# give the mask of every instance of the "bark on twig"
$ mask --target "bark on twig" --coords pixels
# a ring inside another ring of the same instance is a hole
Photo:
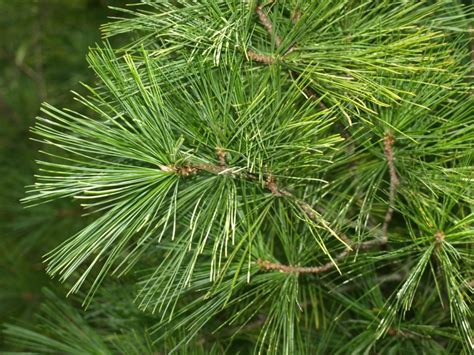
[[[441,250],[443,242],[445,238],[445,236],[443,232],[441,231],[437,231],[435,234],[435,249],[438,253]]]
[[[225,157],[226,154],[224,149],[219,147],[217,148],[216,149],[216,153],[219,161],[219,165],[222,166],[226,166],[226,162]]]
[[[262,183],[264,188],[277,197],[285,197],[291,200],[298,205],[308,218],[314,222],[319,224],[321,221],[316,210],[310,204],[305,201],[300,199],[288,190],[278,185],[276,180],[271,174],[267,174],[266,178],[262,181],[255,175],[240,168],[226,166],[225,157],[222,148],[218,148],[217,153],[219,165],[207,163],[192,164],[178,166],[174,165],[170,166],[159,166],[162,171],[173,173],[185,177],[196,174],[202,171],[217,175],[229,175],[234,177],[256,182]],[[335,235],[347,245],[345,249],[329,262],[319,266],[314,266],[304,267],[287,265],[260,260],[256,263],[265,270],[272,270],[289,273],[320,273],[328,271],[336,266],[335,262],[343,259],[355,250],[366,250],[386,243],[386,239],[376,239],[357,244],[353,243],[348,237],[341,233],[340,235]]]
[[[265,28],[270,35],[274,38],[276,46],[279,48],[282,42],[282,39],[278,34],[274,32],[273,27],[273,25],[268,15],[262,10],[261,6],[257,6],[255,11],[259,17],[260,22]]]
[[[282,39],[274,30],[273,25],[270,19],[267,14],[263,11],[261,6],[257,6],[255,11],[259,17],[260,22],[265,28],[271,37],[275,39],[275,43],[278,48],[282,44]],[[275,58],[272,56],[257,53],[252,50],[247,50],[247,57],[252,60],[258,62],[269,65],[276,62]],[[327,109],[327,106],[320,100],[320,96],[313,90],[308,87],[303,88],[303,92],[307,98],[312,100],[319,101],[319,104],[322,109]],[[295,80],[299,79],[300,74],[290,69],[290,76]],[[301,15],[299,12],[294,15],[298,17],[292,17],[292,22],[298,21]],[[293,46],[287,50],[285,54],[287,54],[294,50],[295,46]]]
[[[225,163],[223,165],[222,157],[218,155],[219,165],[206,163],[190,164],[178,166],[174,165],[168,166],[159,166],[162,171],[175,173],[180,176],[188,176],[196,174],[201,171],[205,171],[212,174],[219,175],[229,175],[251,181],[259,181],[260,179],[254,174],[247,172],[240,168],[227,166]],[[274,196],[285,196],[294,200],[308,215],[312,220],[315,216],[315,212],[309,204],[299,199],[289,191],[282,188],[278,185],[274,177],[270,174],[268,174],[262,183],[264,188],[271,192]]]
[[[261,268],[268,271],[270,270],[279,271],[285,273],[311,273],[316,274],[325,272],[333,268],[336,265],[332,261],[322,265],[318,266],[312,266],[306,267],[286,265],[278,263],[273,263],[269,261],[265,260],[257,259],[257,265]],[[351,250],[347,248],[337,256],[333,260],[336,261],[345,258],[349,254]]]
[[[299,8],[296,8],[293,12],[291,16],[291,20],[293,24],[297,24],[300,19],[302,15],[302,13]]]
[[[219,165],[206,163],[201,163],[199,164],[190,164],[178,166],[177,165],[165,166],[159,166],[162,171],[173,173],[185,177],[196,174],[203,171],[216,175],[227,175],[246,180],[261,183],[265,189],[272,193],[276,197],[285,197],[291,200],[300,207],[309,219],[318,224],[321,222],[317,211],[308,203],[300,199],[288,190],[278,185],[275,179],[271,174],[267,174],[263,181],[256,175],[246,171],[244,169],[220,164]],[[336,236],[344,241],[348,246],[348,239],[343,236]],[[221,159],[218,154],[218,159]]]
[[[387,233],[389,225],[392,219],[394,211],[394,206],[397,190],[399,183],[399,179],[396,170],[394,160],[393,146],[395,142],[395,140],[391,133],[387,133],[384,138],[384,152],[387,162],[389,170],[390,179],[390,183],[388,208],[385,215],[384,220],[382,227],[382,238],[387,241],[388,239]]]
[[[268,15],[264,12],[260,6],[256,6],[256,11],[259,17],[260,22],[266,29],[270,36],[275,38],[275,43],[279,48],[282,42],[282,38],[274,31],[273,25]],[[272,64],[276,61],[274,57],[257,53],[251,50],[248,50],[247,53],[248,58],[261,63],[266,64]],[[312,100],[319,101],[319,104],[322,109],[327,109],[327,107],[322,101],[319,96],[315,91],[310,88],[306,86],[303,90],[303,92],[307,98]],[[295,80],[299,79],[300,74],[292,70],[289,71],[291,77]],[[301,15],[299,11],[294,14],[296,17],[291,16],[294,23],[298,21]],[[287,50],[285,54],[287,54],[294,50],[295,46],[293,46]]]
[[[256,52],[250,49],[248,50],[247,51],[247,57],[252,60],[258,62],[268,65],[274,64],[276,61],[274,57],[268,55],[256,53]]]
[[[352,243],[346,236],[342,235],[341,238],[349,245],[332,260],[322,265],[318,266],[310,266],[306,267],[287,265],[279,263],[273,263],[269,261],[265,260],[258,259],[257,262],[260,268],[268,271],[272,270],[287,273],[311,273],[316,274],[326,272],[332,269],[336,266],[335,262],[342,260],[349,256],[355,249],[356,251],[363,250],[368,250],[374,247],[386,244],[386,241],[382,239],[376,239],[361,243],[357,244]]]

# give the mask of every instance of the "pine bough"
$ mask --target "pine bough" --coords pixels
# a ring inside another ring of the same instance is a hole
[[[474,132],[469,20],[473,10],[455,1],[340,1],[142,0],[141,6],[122,9],[124,17],[102,27],[105,38],[124,34],[129,42],[116,49],[107,42],[89,52],[88,61],[99,81],[74,97],[85,106],[82,113],[45,105],[32,133],[46,146],[36,182],[24,202],[34,205],[60,198],[76,198],[86,213],[95,216],[91,224],[46,255],[47,273],[66,283],[74,300],[63,304],[49,290],[39,326],[33,329],[10,325],[6,330],[14,344],[39,351],[119,353],[262,353],[283,354],[364,353],[470,353],[473,349],[472,323],[473,259],[473,165]],[[75,296],[81,298],[88,311],[73,309]]]

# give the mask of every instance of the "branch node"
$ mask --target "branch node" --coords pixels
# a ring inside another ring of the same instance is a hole
[[[265,185],[268,190],[275,196],[283,196],[282,192],[279,189],[277,185],[274,177],[271,174],[267,177]]]
[[[302,15],[302,13],[299,8],[297,8],[292,12],[291,16],[291,20],[293,24],[297,24],[299,21]]]
[[[436,251],[439,251],[441,248],[444,241],[445,237],[444,233],[441,231],[437,231],[434,236],[435,237],[435,241],[436,247],[435,246]]]
[[[165,172],[172,172],[180,176],[187,176],[196,174],[198,172],[199,168],[189,165],[178,166],[174,165],[170,165],[164,166],[166,165],[159,165],[160,169]]]
[[[217,158],[218,156],[219,165],[223,167],[226,166],[226,161],[225,159],[226,153],[224,149],[220,147],[217,147],[216,150]]]
[[[256,53],[256,52],[250,49],[248,49],[246,53],[248,58],[254,61],[269,65],[273,64],[276,62],[275,58],[269,55]]]

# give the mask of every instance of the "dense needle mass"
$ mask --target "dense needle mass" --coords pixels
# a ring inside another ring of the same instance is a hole
[[[92,315],[78,327],[91,327],[108,319],[133,320],[136,337],[112,327],[115,341],[101,340],[100,346],[113,352],[131,342],[146,352],[157,350],[291,354],[338,353],[469,353],[473,346],[471,323],[473,206],[472,190],[474,131],[469,49],[468,20],[473,11],[455,1],[252,1],[142,1],[144,6],[122,10],[125,16],[103,27],[106,37],[131,33],[133,40],[120,49],[106,43],[90,51],[87,60],[99,79],[85,94],[74,97],[91,111],[86,115],[45,104],[32,132],[49,147],[25,203],[36,204],[59,198],[75,198],[93,218],[91,224],[46,255],[47,272],[68,284],[70,293],[79,292]],[[101,311],[97,299],[113,304],[116,298],[108,290],[125,283],[130,316],[114,309]],[[28,341],[30,334],[12,325],[7,331],[19,342]],[[56,350],[53,340],[62,337],[50,328],[50,342],[38,336],[37,342]],[[52,318],[68,310],[55,309]]]

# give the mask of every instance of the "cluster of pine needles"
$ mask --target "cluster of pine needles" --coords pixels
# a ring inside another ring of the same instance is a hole
[[[142,4],[121,9],[123,17],[103,26],[104,43],[90,50],[87,59],[98,80],[73,97],[85,108],[80,112],[44,104],[32,132],[45,148],[36,180],[24,202],[31,206],[61,198],[74,199],[91,223],[46,255],[47,273],[65,283],[71,297],[65,302],[49,291],[37,326],[9,325],[5,331],[13,343],[36,351],[74,353],[177,353],[342,354],[352,353],[467,354],[473,350],[472,319],[474,210],[473,179],[474,134],[470,19],[474,9],[454,0],[414,1],[409,0],[255,1],[228,0],[141,0]],[[127,39],[126,44],[117,48],[106,42],[116,35]]]

